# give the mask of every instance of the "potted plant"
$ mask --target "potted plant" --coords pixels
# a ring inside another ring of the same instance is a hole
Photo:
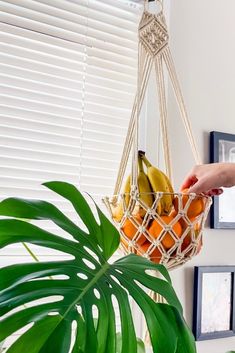
[[[8,217],[0,220],[0,248],[19,242],[29,243],[60,251],[71,256],[69,260],[11,265],[0,269],[0,342],[18,330],[30,324],[28,328],[6,352],[11,353],[69,353],[137,353],[138,340],[136,336],[130,305],[129,297],[133,298],[142,311],[148,327],[153,353],[195,353],[195,343],[191,332],[184,320],[181,305],[172,286],[169,275],[164,266],[155,264],[144,258],[133,254],[121,258],[112,264],[109,260],[120,244],[119,233],[96,205],[98,219],[94,215],[84,197],[73,185],[62,182],[48,182],[43,185],[71,202],[75,210],[87,229],[83,230],[74,223],[54,205],[46,201],[9,198],[0,202],[0,215]],[[19,218],[42,220],[50,220],[70,235],[70,239],[63,238]],[[115,316],[113,297],[118,301],[121,324],[120,338],[116,337]],[[166,304],[154,302],[146,293],[146,289],[154,290],[165,298]],[[27,303],[43,298],[45,302],[32,306],[27,306]],[[45,299],[53,296],[58,296],[59,300],[46,302]],[[151,275],[152,270],[160,273],[161,279]],[[72,327],[75,336],[71,347]],[[94,313],[94,306],[98,311],[98,319]]]

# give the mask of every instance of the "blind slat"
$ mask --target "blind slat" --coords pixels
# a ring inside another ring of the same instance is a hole
[[[34,75],[34,73],[23,70],[17,69],[8,65],[4,65],[4,66],[0,64],[0,70],[4,71],[4,74],[0,72],[0,80],[1,84],[9,85],[17,87],[22,87],[30,89],[33,85],[40,91],[45,91],[49,93],[54,93],[73,98],[77,98],[82,91],[82,87],[75,82],[77,81],[71,81],[75,84],[74,88],[71,84],[71,82],[66,82],[57,81],[57,77],[50,77],[49,83],[47,78],[40,75]],[[97,86],[86,83],[86,85],[89,90],[90,94],[99,95],[97,96],[107,98],[111,97],[114,99],[120,100],[128,103],[131,98],[132,100],[132,95],[128,92],[124,92],[120,90],[116,89],[112,89],[105,87]],[[99,88],[99,91],[96,89]]]
[[[64,60],[68,60],[68,55],[70,55],[70,61],[74,61],[75,63],[79,63],[83,58],[84,45],[77,45],[68,41],[64,41],[62,46],[59,39],[57,46],[55,42],[49,37],[48,41],[46,42],[41,34],[38,34],[37,41],[34,35],[29,36],[29,31],[21,28],[13,27],[5,23],[1,23],[0,27],[1,35],[1,41],[10,45],[16,45],[22,48],[31,48],[31,50],[39,53],[43,53],[53,57],[60,57],[64,59]],[[132,52],[122,50],[119,56],[112,52],[112,45],[108,46],[106,49],[101,46],[94,46],[91,42],[88,46],[91,56],[99,58],[99,57],[104,58],[104,53],[114,64],[116,61],[116,68],[121,67],[125,69],[127,65],[132,72],[133,70],[132,64],[135,60],[136,50]],[[120,55],[123,57],[124,56],[128,58],[128,60],[121,60]]]
[[[5,43],[0,43],[0,50],[2,55],[12,56],[18,58],[23,62],[27,61],[26,65],[30,66],[29,61],[33,61],[36,63],[36,67],[42,68],[41,72],[52,72],[60,77],[68,74],[67,78],[78,80],[78,82],[82,82],[83,78],[82,72],[76,64],[76,63],[67,62],[57,57],[56,58],[45,55],[41,59],[37,53],[30,51],[26,54],[26,50],[15,46],[6,45]],[[88,80],[90,76],[92,80],[93,78],[93,83],[100,80],[107,79],[111,80],[113,82],[128,82],[132,87],[136,83],[134,78],[130,78],[128,74],[119,73],[100,67],[97,68],[94,64],[95,59],[94,61],[91,57],[89,60],[89,66],[87,70]],[[83,68],[84,71],[85,64]]]
[[[57,27],[53,27],[45,23],[39,22],[32,17],[27,18],[17,15],[9,9],[4,9],[0,1],[0,10],[5,12],[2,16],[2,22],[9,25],[13,25],[18,28],[22,28],[34,32],[55,37],[58,39],[65,41],[69,41],[76,44],[81,46],[86,45],[90,48],[97,48],[102,49],[104,54],[109,51],[113,54],[123,58],[125,54],[132,58],[134,60],[135,51],[136,47],[131,48],[131,43],[124,38],[117,37],[114,41],[113,36],[102,33],[103,37],[102,40],[98,37],[97,39],[95,36],[96,31],[90,29],[88,33],[84,32],[82,35],[78,28],[75,32],[76,27],[80,27],[76,23],[76,26],[72,24],[68,26],[64,26],[58,21]],[[123,45],[123,52],[121,49],[122,40],[126,46],[125,48]],[[61,28],[65,27],[65,29]]]
[[[71,154],[76,155],[76,154],[81,155],[81,146],[66,144],[61,142],[59,143],[54,143],[51,141],[43,141],[43,144],[40,140],[32,139],[25,139],[21,137],[15,137],[11,136],[1,135],[0,131],[0,140],[3,145],[12,147],[13,145],[17,148],[25,148],[42,151],[48,152],[53,151],[59,155],[63,154],[65,153],[69,155]],[[120,153],[120,148],[114,148],[107,150],[106,146],[99,146],[99,147],[95,144],[90,143],[86,143],[86,148],[83,152],[83,156],[89,157],[93,156],[98,159],[102,157],[105,159],[104,155],[107,156],[107,161],[111,157],[115,156],[118,160]],[[104,147],[104,149],[101,148]]]
[[[70,106],[75,108],[82,109],[80,104],[83,98],[82,95],[82,88],[76,92],[68,92],[65,90],[60,89],[56,87],[50,87],[39,85],[34,82],[17,81],[10,78],[9,77],[1,80],[1,74],[0,76],[0,89],[3,95],[11,95],[21,99],[22,98],[28,99],[40,102],[47,102],[52,104],[56,104],[60,100],[60,105],[65,106]],[[95,104],[100,104],[102,98],[102,103],[104,106],[108,106],[112,104],[120,109],[129,110],[129,102],[125,100],[121,100],[114,97],[105,97],[100,95],[89,92],[86,96],[86,101]]]

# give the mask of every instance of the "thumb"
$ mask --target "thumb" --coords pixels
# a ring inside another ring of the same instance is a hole
[[[190,175],[186,177],[182,184],[180,188],[181,191],[185,189],[189,188],[197,182],[197,179],[195,175]]]

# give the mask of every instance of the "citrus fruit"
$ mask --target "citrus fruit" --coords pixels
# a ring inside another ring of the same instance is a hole
[[[126,236],[131,240],[134,238],[138,231],[139,226],[141,226],[142,222],[143,221],[141,216],[137,214],[132,218],[135,220],[131,221],[130,219],[127,219],[121,229]],[[146,239],[144,234],[142,233],[138,238],[137,243],[138,245],[142,245],[145,241]],[[136,224],[133,223],[135,222]]]
[[[190,220],[194,219],[204,211],[204,204],[202,196],[195,196],[195,197],[193,200],[189,201],[189,205],[187,209],[187,215]],[[189,199],[188,189],[184,189],[183,191],[182,189],[182,205],[183,209],[184,209]],[[175,197],[175,199],[173,201],[174,206],[176,211],[178,212],[179,210],[179,202],[178,197]]]
[[[148,230],[151,235],[155,238],[157,239],[162,233],[163,229],[164,229],[160,222],[156,220],[154,220]],[[167,231],[161,241],[165,249],[170,249],[175,244],[175,240],[172,237],[171,232]],[[172,225],[172,230],[179,238],[182,234],[182,227],[179,221],[178,221]],[[175,218],[173,217],[169,215],[170,216],[162,216],[161,218],[163,222],[167,225]]]
[[[158,248],[155,248],[151,253],[149,256],[151,261],[153,261],[155,263],[159,263],[161,259],[162,255],[162,254]],[[145,241],[144,244],[143,244],[140,246],[139,247],[141,251],[137,250],[137,254],[143,256],[143,253],[146,253],[151,245],[152,244],[148,241]]]

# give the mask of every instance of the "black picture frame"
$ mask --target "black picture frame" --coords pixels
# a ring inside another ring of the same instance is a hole
[[[213,203],[211,207],[210,218],[210,227],[214,229],[235,229],[235,187],[225,189],[222,195],[213,197]],[[231,157],[230,155],[234,156],[234,163],[235,161],[235,134],[225,133],[224,132],[212,131],[210,134],[210,163],[221,162],[231,162]],[[234,155],[230,153],[231,150],[234,154]],[[232,215],[229,213],[232,212]]]
[[[235,335],[235,284],[234,280],[235,276],[235,266],[200,266],[194,268],[194,288],[193,311],[193,333],[197,342],[198,341],[229,337],[230,337]],[[222,311],[222,315],[218,315],[220,311]],[[218,328],[220,324],[222,329],[218,329]],[[210,304],[206,307],[204,306],[208,303]],[[212,311],[213,305],[215,310]],[[221,318],[223,319],[221,325]]]

